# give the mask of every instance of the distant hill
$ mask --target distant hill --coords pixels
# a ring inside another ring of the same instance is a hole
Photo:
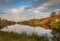
[[[0,18],[0,29],[7,26],[12,25],[13,25],[17,22],[7,20],[5,19]]]

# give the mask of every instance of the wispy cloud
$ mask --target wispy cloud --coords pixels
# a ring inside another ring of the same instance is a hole
[[[60,0],[51,0],[43,4],[43,6],[49,6],[56,5],[60,3]]]
[[[30,8],[35,8],[33,9],[40,7],[44,7],[44,9],[40,11],[48,11],[46,12],[51,11],[52,11],[58,8],[60,8],[59,3],[60,5],[60,0],[46,0],[42,1],[40,0],[36,0],[36,2],[33,2]]]
[[[57,4],[60,4],[60,0],[43,0],[45,1],[40,0],[36,0],[34,1],[30,0],[28,1],[32,2],[30,6],[23,6],[25,5],[18,7],[20,8],[16,7],[18,8],[11,8],[9,11],[5,12],[5,14],[0,15],[0,17],[6,18],[6,19],[18,21],[17,20],[19,21],[32,19],[34,16],[38,19],[39,18],[44,18],[49,16],[51,11],[58,10],[56,9],[60,8],[60,6]],[[4,0],[7,2],[12,4],[11,1],[12,0]],[[0,11],[3,12],[3,11],[4,10]],[[15,0],[14,3],[16,2]],[[57,7],[57,5],[58,5],[58,6]]]

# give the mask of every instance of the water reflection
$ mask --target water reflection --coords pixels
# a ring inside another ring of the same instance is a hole
[[[51,30],[45,30],[44,28],[38,27],[37,26],[34,30],[34,27],[32,27],[24,25],[15,24],[15,25],[8,26],[2,29],[1,30],[1,31],[14,32],[19,33],[26,32],[27,34],[36,33],[40,35],[46,35],[47,33],[47,36],[51,36],[51,32],[50,34]]]

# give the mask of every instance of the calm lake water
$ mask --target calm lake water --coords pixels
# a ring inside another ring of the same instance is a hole
[[[23,32],[26,32],[27,34],[36,33],[39,35],[46,35],[47,33],[47,36],[51,37],[52,35],[50,32],[53,30],[47,30],[41,27],[35,27],[35,30],[34,27],[29,26],[25,25],[22,25],[16,24],[14,25],[8,26],[2,29],[1,30],[1,31],[14,32],[19,33],[19,34]]]

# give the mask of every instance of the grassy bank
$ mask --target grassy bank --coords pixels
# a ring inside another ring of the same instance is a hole
[[[11,32],[6,32],[0,31],[0,41],[49,41],[49,38],[45,36],[38,36],[38,35],[33,33],[32,35],[28,35],[25,33],[19,34]],[[58,41],[56,39],[56,38],[51,38],[51,41]],[[56,40],[54,40],[54,39],[55,39]]]
[[[25,33],[19,34],[11,32],[10,33],[8,32],[4,32],[0,31],[0,41],[48,41],[48,38],[43,36],[41,36],[41,37],[36,34],[33,33],[32,35],[28,35]]]

